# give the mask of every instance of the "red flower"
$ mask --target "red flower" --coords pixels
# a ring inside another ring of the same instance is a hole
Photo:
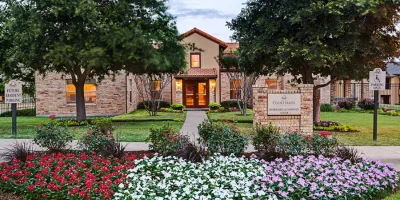
[[[50,115],[49,116],[50,119],[55,119],[56,117],[56,115],[54,114],[52,114]]]
[[[45,194],[44,192],[42,195],[43,198],[46,198],[47,196],[46,192]]]
[[[164,132],[163,135],[164,137],[168,137],[170,133],[168,132]]]
[[[29,191],[33,191],[34,189],[34,185],[32,184],[30,184],[27,189]]]
[[[85,191],[81,191],[79,194],[80,197],[85,197],[86,196],[86,192]]]
[[[320,132],[320,135],[323,136],[327,136],[331,135],[331,132],[325,131]]]

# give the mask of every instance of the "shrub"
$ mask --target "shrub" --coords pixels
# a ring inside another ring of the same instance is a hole
[[[352,147],[349,147],[341,146],[337,148],[336,152],[336,156],[342,158],[343,160],[347,160],[351,161],[352,164],[358,163],[362,161],[362,159],[360,155],[356,149]]]
[[[222,106],[220,104],[216,103],[210,103],[209,106],[210,109],[213,110],[217,110]]]
[[[227,111],[229,111],[231,107],[232,108],[237,108],[238,106],[237,100],[229,100],[225,101],[222,101],[220,105]],[[239,101],[242,107],[243,103],[240,101]]]
[[[66,150],[66,148],[69,142],[72,142],[74,135],[72,131],[68,128],[58,126],[54,123],[54,119],[52,119],[51,122],[47,123],[42,123],[38,124],[35,128],[35,136],[33,140],[35,144],[36,144],[41,147],[46,148],[51,152],[60,152]]]
[[[326,103],[322,103],[320,106],[320,111],[323,112],[334,112],[334,108],[333,108],[332,104]]]
[[[1,156],[5,161],[10,162],[11,162],[15,159],[21,161],[21,162],[25,162],[28,156],[33,155],[34,152],[31,144],[27,142],[21,142],[15,141],[15,143],[9,148],[5,148],[3,153],[0,154],[0,158]]]
[[[170,107],[171,109],[176,110],[183,110],[185,108],[183,104],[178,103],[176,104],[172,104]]]
[[[86,133],[82,136],[78,142],[78,146],[79,148],[84,150],[87,152],[94,152],[99,153],[107,149],[107,144],[108,144],[115,141],[114,137],[112,133],[112,122],[110,118],[102,118],[104,119],[99,119],[94,122],[96,124],[89,126],[89,127]]]
[[[233,125],[228,122],[225,123],[221,122],[210,122],[207,118],[198,126],[199,134],[200,135],[199,142],[204,145],[211,154],[218,153],[224,155],[228,155],[233,154],[239,156],[243,154],[248,142],[246,138],[242,136],[236,126]]]
[[[17,110],[17,116],[36,116],[36,109],[25,109],[23,110]],[[12,112],[11,111],[7,111],[2,113],[1,112],[0,117],[10,117],[12,116]]]
[[[137,109],[146,109],[145,104],[148,105],[152,106],[151,102],[150,104],[149,101],[142,101],[144,102],[140,102],[137,106]],[[165,101],[160,101],[160,108],[168,108],[170,107],[170,103]],[[151,110],[151,107],[150,108]]]
[[[346,132],[353,132],[357,130],[351,126],[345,125],[341,125],[337,126],[333,125],[328,127],[320,126],[315,126],[312,128],[316,131],[329,131]]]
[[[363,109],[366,110],[373,110],[374,108],[374,100],[371,98],[365,98],[361,99],[358,103],[358,106]]]
[[[271,123],[267,126],[262,126],[258,124],[256,126],[254,132],[255,132],[255,136],[253,138],[253,144],[256,150],[259,151],[263,151],[268,149],[269,148],[275,148],[277,144],[277,140],[278,140],[280,134],[279,131],[279,127],[274,127]]]
[[[279,151],[285,152],[288,156],[307,155],[316,155],[333,156],[338,146],[338,142],[336,138],[332,138],[325,135],[322,135],[318,133],[314,133],[311,135],[305,135],[293,132],[282,134],[279,138],[277,147]]]
[[[148,138],[145,140],[148,142],[152,142],[149,145],[150,150],[154,151],[163,155],[168,156],[176,154],[176,153],[180,147],[180,143],[183,139],[180,137],[178,132],[174,131],[173,127],[169,125],[164,125],[163,127],[159,128],[150,128],[150,134]]]
[[[330,127],[331,126],[340,126],[341,124],[340,122],[332,121],[320,121],[318,122],[314,122],[314,126]]]
[[[347,99],[343,99],[339,101],[338,100],[338,105],[342,110],[342,108],[347,110],[353,108],[354,104],[354,102]]]

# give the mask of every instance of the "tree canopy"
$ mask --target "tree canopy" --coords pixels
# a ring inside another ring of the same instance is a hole
[[[86,116],[83,93],[83,86],[86,79],[95,78],[99,81],[109,74],[111,76],[123,70],[134,73],[157,72],[176,72],[185,67],[185,55],[184,46],[179,43],[180,37],[176,28],[173,16],[167,13],[166,0],[51,0],[47,1],[37,0],[5,0],[0,9],[0,43],[1,47],[0,66],[4,73],[14,76],[23,72],[38,72],[44,75],[49,72],[56,72],[70,76],[77,92],[77,112],[78,120],[84,120]]]
[[[240,43],[239,51],[241,55],[245,55],[254,64],[249,66],[251,70],[270,74],[274,73],[281,75],[288,73],[294,75],[300,83],[313,84],[315,75],[330,76],[332,80],[339,79],[361,79],[366,77],[371,69],[378,67],[384,67],[385,61],[398,55],[399,49],[399,31],[395,28],[399,21],[399,0],[356,0],[352,1],[344,0],[301,0],[297,1],[281,0],[250,0],[238,16],[228,23],[229,28],[234,31],[233,38]],[[325,85],[316,85],[315,89]]]

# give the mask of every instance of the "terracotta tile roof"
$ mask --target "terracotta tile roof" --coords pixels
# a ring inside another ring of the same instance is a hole
[[[187,74],[179,74],[174,77],[178,78],[193,77],[193,78],[198,77],[206,77],[210,78],[217,77],[217,72],[215,68],[209,69],[194,68],[190,68],[189,70],[188,68]]]
[[[228,45],[226,49],[224,51],[225,53],[229,53],[229,52],[237,50],[239,47],[239,43],[225,43]]]
[[[205,32],[200,30],[195,27],[195,28],[192,29],[183,34],[184,39],[185,38],[195,33],[196,33],[216,43],[225,48],[228,47],[227,43],[226,43],[219,39]]]

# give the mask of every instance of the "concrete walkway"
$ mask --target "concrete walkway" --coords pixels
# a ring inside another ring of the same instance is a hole
[[[207,119],[207,115],[206,115],[205,111],[187,111],[187,113],[185,121],[180,131],[180,134],[189,136],[191,141],[197,143],[197,139],[200,137],[198,133],[198,125],[202,123],[204,121],[203,120]]]
[[[396,169],[400,171],[400,146],[354,146],[361,154],[361,156],[372,159],[381,161],[385,163],[392,163]],[[199,138],[197,127],[207,117],[204,111],[188,111],[184,124],[180,131],[181,135],[182,134],[188,135],[192,141],[197,143],[197,138]],[[126,148],[127,151],[145,151],[149,149],[147,143],[141,142],[122,142],[123,145],[127,145]],[[5,148],[9,148],[16,142],[27,142],[33,144],[32,140],[28,139],[0,139],[0,154]],[[254,152],[254,146],[250,144],[245,152]],[[71,145],[73,149],[77,149],[77,141],[73,141]],[[36,145],[33,145],[34,149],[39,151],[44,149],[42,149]]]

